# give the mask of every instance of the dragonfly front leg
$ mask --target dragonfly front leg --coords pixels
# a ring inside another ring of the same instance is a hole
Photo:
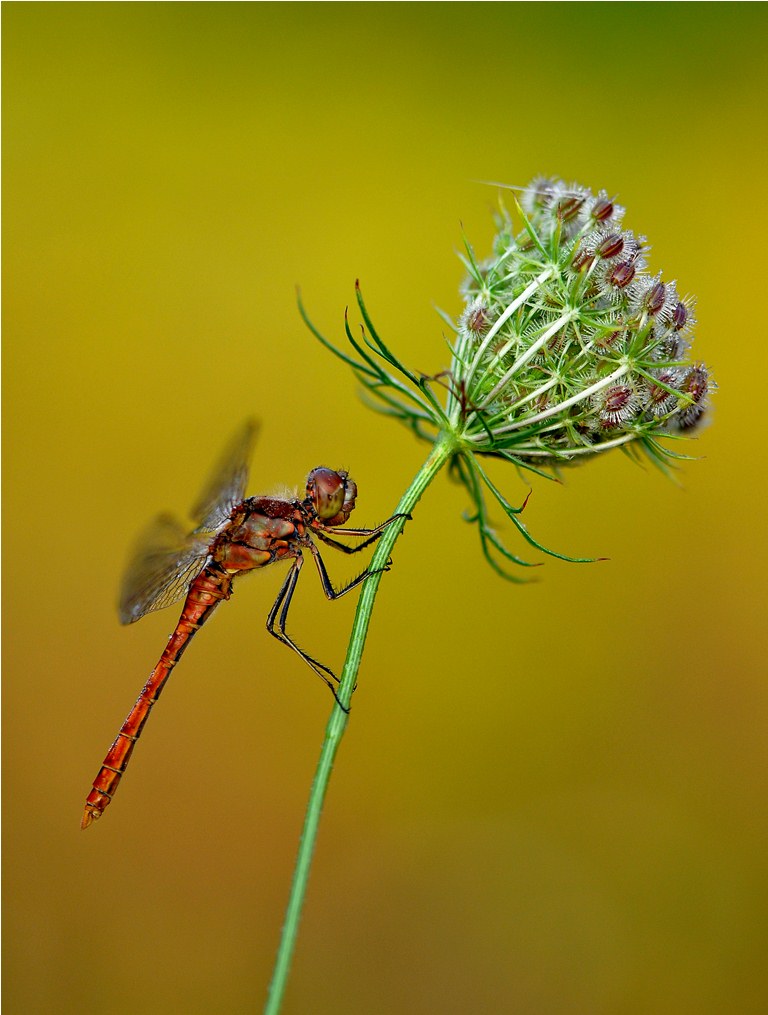
[[[329,688],[337,703],[346,712],[350,711],[340,701],[331,680],[339,682],[338,678],[330,669],[307,654],[289,637],[285,630],[288,612],[299,574],[304,562],[302,556],[297,556],[294,561],[273,605],[268,616],[266,626],[271,635],[297,653],[323,681]]]
[[[313,534],[318,536],[322,541],[348,554],[353,554],[361,551],[377,541],[385,529],[391,524],[399,519],[408,520],[412,517],[408,514],[399,513],[392,516],[379,525],[370,529],[362,528],[328,527],[323,530],[315,530]],[[334,535],[357,536],[366,536],[363,542],[353,547],[348,546],[328,537],[327,532]]]

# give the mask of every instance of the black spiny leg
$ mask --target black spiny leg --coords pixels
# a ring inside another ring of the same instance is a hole
[[[336,600],[359,585],[372,575],[390,570],[391,561],[385,567],[377,569],[367,569],[346,585],[337,590],[333,586],[320,553],[316,546],[310,543],[309,548],[313,555],[320,577],[324,593],[329,600]],[[342,544],[337,544],[333,541],[332,545],[341,547]],[[343,547],[350,553],[349,548]],[[373,538],[378,538],[379,533]]]
[[[297,556],[294,561],[271,609],[266,624],[268,632],[279,641],[289,647],[300,656],[330,689],[337,703],[346,713],[350,711],[341,703],[331,680],[339,682],[333,671],[307,654],[286,634],[285,627],[289,608],[303,562],[303,556]]]
[[[410,515],[401,513],[394,515],[376,527],[371,529],[362,528],[328,527],[323,530],[313,530],[312,535],[318,537],[324,542],[343,552],[350,554],[357,553],[377,541],[385,529],[391,524],[401,518],[406,520],[410,519]],[[359,544],[353,547],[347,546],[330,538],[327,533],[334,535],[342,535],[356,537],[363,536],[368,537]]]

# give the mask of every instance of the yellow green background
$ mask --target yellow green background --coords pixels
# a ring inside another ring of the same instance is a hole
[[[4,7],[5,192],[4,491],[5,996],[8,1013],[236,1013],[260,1010],[276,946],[306,797],[331,700],[318,680],[263,630],[282,575],[277,567],[247,580],[190,648],[155,713],[114,805],[96,828],[80,833],[81,806],[104,752],[176,623],[175,608],[121,629],[114,606],[125,557],[139,529],[161,508],[187,509],[226,438],[251,413],[263,421],[249,492],[293,488],[315,464],[349,467],[360,488],[356,521],[373,525],[389,513],[426,453],[406,431],[361,405],[350,373],[312,340],[295,311],[296,283],[317,323],[336,340],[358,276],[379,331],[413,368],[433,374],[448,364],[436,305],[456,314],[462,225],[480,253],[489,249],[494,191],[478,180],[523,184],[541,171],[620,194],[629,227],[650,237],[651,267],[698,296],[696,354],[712,366],[719,385],[713,416],[676,485],[616,454],[569,473],[564,487],[537,481],[525,515],[533,534],[560,550],[610,557],[594,566],[548,561],[530,587],[504,584],[482,561],[462,490],[440,475],[409,524],[379,595],[349,729],[330,788],[285,1011],[297,1015],[505,1013],[609,1015],[763,1013],[768,1002],[766,563],[766,7],[756,4],[13,4]],[[306,569],[292,615],[293,634],[322,659],[339,667],[355,602],[329,604]],[[514,501],[526,492],[512,468],[493,474]],[[355,562],[327,553],[334,578],[352,577]]]

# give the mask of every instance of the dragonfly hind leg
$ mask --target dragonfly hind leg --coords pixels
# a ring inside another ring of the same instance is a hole
[[[332,680],[339,684],[339,679],[332,670],[303,651],[288,635],[285,630],[289,608],[303,562],[303,556],[297,556],[294,560],[287,576],[270,611],[266,625],[268,632],[280,642],[289,647],[301,657],[329,688],[339,706],[348,713],[349,709],[344,706],[339,699]]]
[[[342,704],[332,681],[338,684],[340,680],[331,669],[307,654],[292,640],[285,630],[289,608],[304,561],[302,556],[298,554],[295,558],[268,616],[266,626],[271,635],[297,653],[323,681],[329,688],[340,708],[348,713],[349,709]],[[324,593],[329,600],[337,599],[358,586],[373,574],[384,572],[390,570],[391,560],[383,568],[367,569],[343,587],[336,589],[333,585],[318,549],[313,543],[308,544],[314,558],[320,577]]]

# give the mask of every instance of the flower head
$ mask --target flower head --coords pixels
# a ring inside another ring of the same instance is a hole
[[[543,177],[535,179],[516,202],[519,224],[501,204],[491,256],[479,260],[468,243],[463,259],[467,273],[460,290],[466,306],[456,322],[446,318],[453,331],[450,368],[430,377],[406,367],[377,334],[358,288],[357,298],[364,325],[359,338],[344,324],[354,354],[346,354],[327,341],[304,315],[318,339],[351,366],[382,412],[404,421],[417,436],[449,447],[454,469],[475,504],[469,520],[477,523],[485,556],[500,573],[512,577],[497,559],[525,563],[507,550],[489,525],[482,488],[488,489],[529,544],[563,558],[534,541],[518,517],[522,509],[508,503],[486,474],[479,457],[492,455],[552,479],[544,469],[584,460],[608,449],[642,450],[662,468],[683,456],[662,442],[688,436],[706,415],[712,383],[705,365],[687,360],[695,322],[692,298],[679,295],[676,284],[648,271],[648,241],[623,226],[624,210],[608,193]]]
[[[519,207],[523,226],[516,230],[512,218],[502,206],[491,259],[479,262],[468,247],[463,295],[469,307],[458,321],[451,373],[463,396],[449,400],[448,414],[457,431],[476,451],[512,455],[522,463],[565,463],[612,447],[637,442],[656,457],[666,454],[658,439],[692,428],[706,412],[710,381],[704,364],[685,364],[692,323],[692,300],[679,298],[675,283],[649,273],[646,266],[648,247],[645,239],[621,227],[624,211],[603,190],[596,195],[584,187],[538,178],[523,192]],[[483,331],[469,326],[482,308]]]

